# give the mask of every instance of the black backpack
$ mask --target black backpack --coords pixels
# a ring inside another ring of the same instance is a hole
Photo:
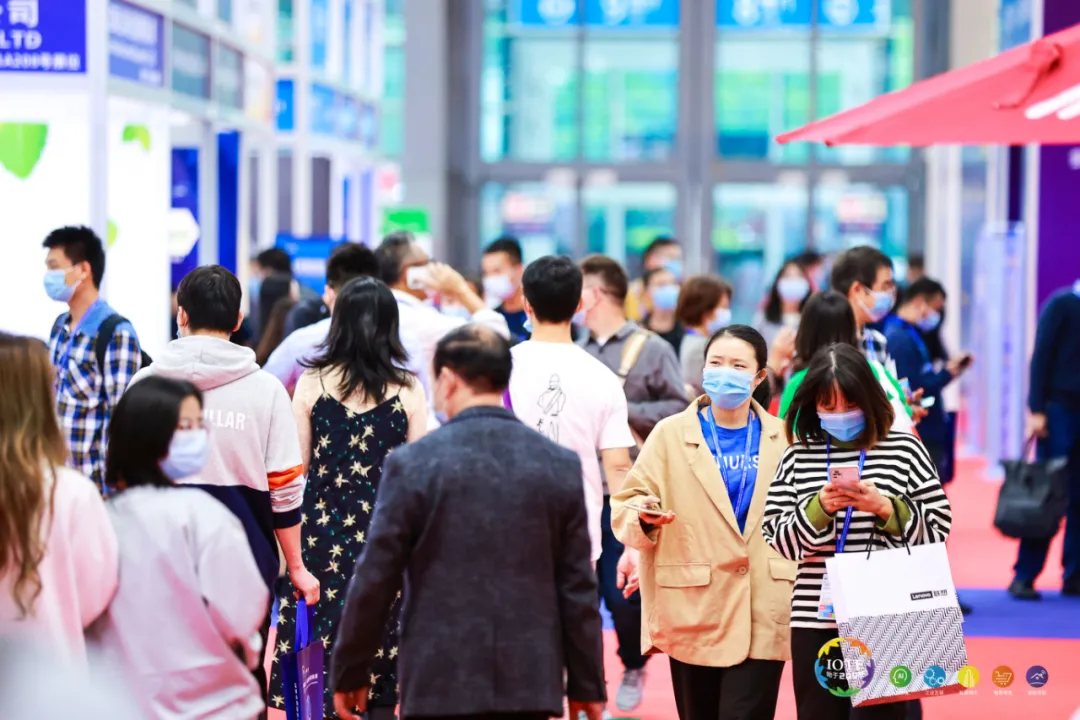
[[[105,357],[109,344],[116,329],[121,323],[131,323],[121,315],[114,313],[105,319],[100,325],[95,341],[95,353],[98,367],[100,371],[105,372]],[[148,367],[152,362],[151,358],[140,346],[141,356],[141,363],[140,368]]]

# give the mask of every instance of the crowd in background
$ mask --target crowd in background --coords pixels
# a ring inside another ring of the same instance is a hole
[[[813,654],[837,634],[835,619],[818,612],[825,561],[835,550],[837,512],[854,508],[847,549],[866,549],[876,532],[890,544],[946,541],[952,517],[943,487],[955,474],[955,418],[941,394],[973,361],[946,352],[939,333],[947,297],[943,285],[912,270],[900,288],[890,258],[868,246],[827,258],[810,252],[783,262],[749,325],[732,322],[732,295],[750,292],[711,274],[686,277],[680,242],[659,237],[646,249],[638,278],[609,256],[524,258],[515,238],[500,238],[485,248],[478,280],[432,259],[408,232],[389,235],[376,250],[346,242],[332,251],[321,297],[299,285],[281,249],[257,255],[248,288],[222,266],[200,266],[174,292],[175,340],[155,359],[140,351],[136,329],[99,296],[106,260],[100,240],[87,228],[61,228],[46,238],[46,292],[70,307],[54,324],[48,343],[0,334],[0,631],[26,635],[75,666],[106,666],[144,717],[256,718],[285,703],[279,658],[289,653],[298,617],[313,608],[312,635],[328,652],[325,717],[407,717],[534,718],[570,711],[593,720],[606,712],[598,607],[601,597],[613,617],[624,673],[614,704],[630,712],[642,703],[649,657],[668,654],[680,719],[773,718],[784,662],[792,659],[799,718],[848,718],[851,705],[825,691],[813,676]],[[824,481],[829,463],[857,465],[859,483],[843,488]],[[863,710],[860,719],[917,716],[918,705],[891,704]]]

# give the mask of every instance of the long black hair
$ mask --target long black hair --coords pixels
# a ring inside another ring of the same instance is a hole
[[[766,341],[759,331],[749,326],[736,324],[728,326],[718,331],[709,338],[704,351],[706,362],[709,350],[716,341],[723,337],[732,337],[746,343],[752,347],[757,364],[757,369],[754,373],[755,376],[763,370],[767,370],[768,354],[768,349]],[[752,398],[767,410],[771,401],[770,381],[766,378],[754,390]]]
[[[260,334],[269,326],[272,312],[277,303],[284,298],[289,297],[291,293],[293,280],[292,276],[281,273],[275,273],[264,278],[259,291],[259,330]]]
[[[778,324],[782,321],[782,302],[777,287],[780,280],[789,268],[796,268],[812,286],[808,273],[796,260],[792,259],[784,263],[779,270],[772,285],[763,313],[766,320],[771,323]],[[800,313],[804,309],[810,297],[810,291],[800,302],[799,307]]]
[[[382,281],[369,277],[359,277],[348,282],[339,290],[335,301],[330,329],[327,339],[319,348],[319,353],[313,360],[301,362],[306,367],[322,371],[334,369],[342,373],[339,389],[344,400],[361,389],[374,402],[383,403],[390,385],[408,386],[414,378],[405,368],[409,359],[400,338],[398,306],[393,294]]]
[[[806,368],[819,349],[838,343],[848,344],[854,347],[859,347],[857,324],[850,303],[846,297],[835,291],[815,293],[806,304],[803,310],[795,342],[795,357],[792,368],[796,372]]]
[[[132,385],[126,390],[111,417],[108,430],[109,437],[106,462],[106,485],[111,488],[123,489],[139,486],[170,486],[174,484],[160,467],[160,463],[168,454],[170,443],[177,427],[181,405],[186,398],[193,397],[202,405],[202,395],[196,386],[188,382],[156,376],[151,376]]]

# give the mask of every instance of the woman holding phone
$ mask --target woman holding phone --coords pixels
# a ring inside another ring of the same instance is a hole
[[[645,654],[665,652],[670,658],[673,687],[680,720],[771,720],[774,716],[784,663],[789,657],[789,613],[796,565],[768,548],[761,531],[762,511],[777,464],[787,445],[781,421],[768,414],[767,349],[761,333],[745,325],[731,325],[715,333],[705,344],[701,382],[706,394],[694,400],[686,411],[661,421],[651,433],[621,490],[611,497],[613,529],[620,542],[640,551],[639,577],[643,609],[642,648]]]
[[[787,414],[786,433],[791,446],[786,450],[770,489],[764,514],[763,533],[767,543],[784,557],[799,562],[791,612],[791,649],[798,720],[904,720],[906,709],[904,702],[853,709],[848,698],[833,695],[819,683],[814,667],[820,649],[839,637],[824,565],[836,552],[867,552],[872,546],[887,547],[946,541],[951,523],[951,510],[933,464],[921,442],[913,435],[891,430],[894,410],[860,349],[847,344],[835,344],[822,349],[813,357]]]

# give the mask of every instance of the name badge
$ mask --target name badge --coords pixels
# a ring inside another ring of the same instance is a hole
[[[823,577],[819,603],[817,618],[821,620],[835,621],[835,610],[831,594],[831,589],[828,576],[826,573]]]

